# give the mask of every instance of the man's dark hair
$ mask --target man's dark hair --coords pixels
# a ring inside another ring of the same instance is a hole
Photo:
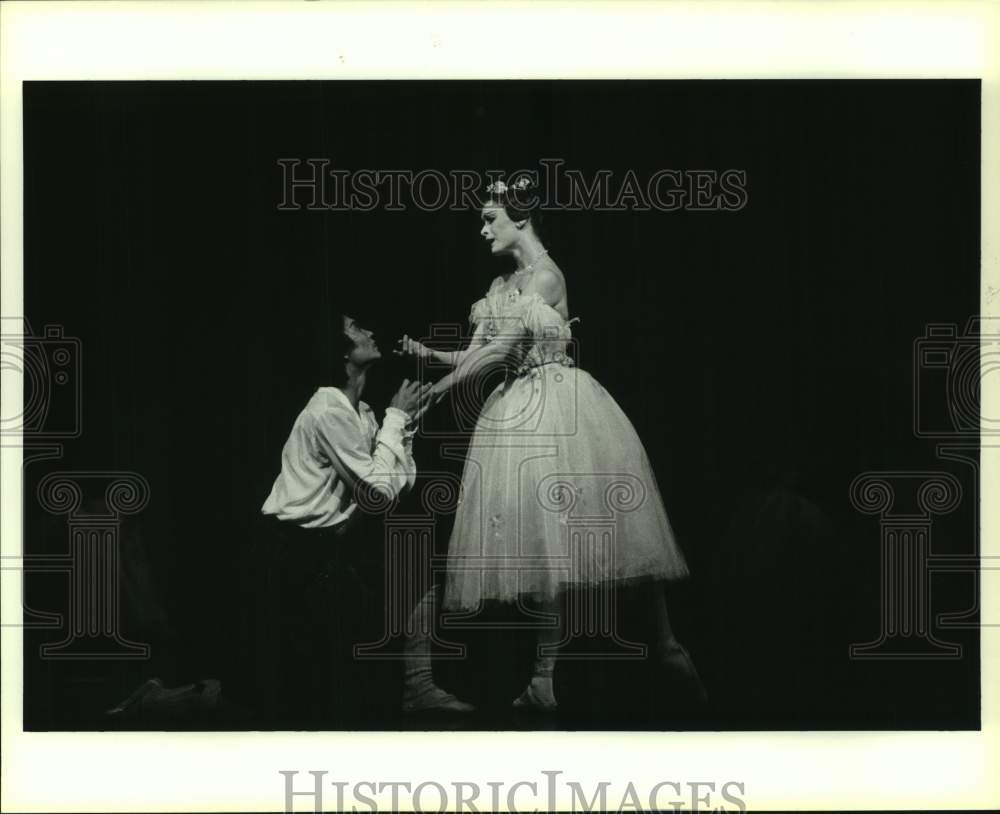
[[[352,317],[350,313],[342,311],[336,311],[330,316],[328,347],[328,353],[331,381],[333,386],[342,387],[346,382],[346,357],[354,347],[354,342],[345,333],[346,320]]]

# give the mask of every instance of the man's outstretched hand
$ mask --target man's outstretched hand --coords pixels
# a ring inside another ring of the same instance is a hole
[[[411,422],[415,420],[424,413],[431,403],[433,383],[424,384],[418,381],[411,382],[405,378],[401,386],[392,399],[389,406],[406,412]]]

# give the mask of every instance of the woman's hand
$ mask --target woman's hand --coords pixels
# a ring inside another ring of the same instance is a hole
[[[444,384],[445,378],[435,384],[431,385],[427,393],[426,398],[422,406],[413,417],[414,422],[420,419],[430,408],[435,406],[442,401],[447,394],[449,388]]]
[[[446,383],[446,377],[433,384],[428,394],[428,397],[430,405],[435,405],[442,401],[447,394],[450,386]]]
[[[397,355],[406,356],[415,356],[421,359],[431,358],[434,352],[418,341],[410,338],[406,335],[402,336],[404,337],[396,342],[401,346],[400,350],[394,351]]]
[[[418,381],[411,382],[404,379],[401,386],[390,402],[389,406],[404,411],[412,422],[418,416],[422,414],[426,407],[430,405],[432,383],[423,384]]]

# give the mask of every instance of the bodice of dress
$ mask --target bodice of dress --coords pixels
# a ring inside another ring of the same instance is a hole
[[[473,304],[469,319],[474,327],[483,326],[483,339],[488,343],[501,338],[514,340],[510,366],[520,375],[525,375],[544,365],[551,364],[574,365],[566,350],[572,338],[571,325],[575,320],[566,320],[537,293],[523,294],[516,287],[506,291],[503,278],[498,276],[493,282],[486,296]]]

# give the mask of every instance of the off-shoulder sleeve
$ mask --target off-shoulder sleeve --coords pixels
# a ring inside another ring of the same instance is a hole
[[[537,293],[520,296],[513,312],[521,321],[525,330],[538,340],[552,340],[569,338],[570,332],[566,322],[558,312],[551,306]]]
[[[471,325],[475,326],[487,319],[488,313],[485,297],[475,302],[471,307],[469,317],[469,321]]]

